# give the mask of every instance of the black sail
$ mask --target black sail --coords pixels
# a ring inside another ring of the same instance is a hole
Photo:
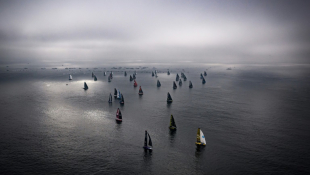
[[[152,146],[152,143],[150,135],[148,133],[149,139],[149,146]]]
[[[144,145],[146,148],[147,144],[147,131],[145,131],[145,138]]]

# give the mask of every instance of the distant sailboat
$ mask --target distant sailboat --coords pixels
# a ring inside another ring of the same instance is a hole
[[[103,75],[106,76],[106,72],[104,70]]]
[[[82,89],[87,90],[88,88],[88,87],[85,81],[84,83],[84,88]]]
[[[118,93],[116,87],[114,90],[114,97],[118,97],[117,96]]]
[[[200,145],[205,146],[206,144],[206,142],[205,137],[203,133],[200,128],[198,128],[197,135],[197,140],[196,145],[198,146],[202,146]]]
[[[192,82],[190,80],[189,83],[189,88],[193,88]]]
[[[204,76],[207,76],[207,72],[205,70],[204,72]]]
[[[160,81],[158,79],[157,81],[157,87],[160,87],[161,85]]]
[[[124,98],[122,94],[120,95],[121,97],[120,104],[124,104]]]
[[[155,75],[156,79],[158,76],[156,72]]]
[[[112,77],[108,76],[108,82],[111,82],[111,78]]]
[[[167,74],[168,75],[170,75],[170,71],[168,69]]]
[[[179,82],[179,86],[182,86],[182,80],[180,78]]]
[[[109,101],[107,102],[112,103],[112,96],[110,92]]]
[[[169,92],[168,91],[167,98],[167,103],[171,103],[173,101],[171,96]]]
[[[173,85],[173,89],[177,89],[177,86],[174,80]]]
[[[179,75],[177,73],[176,77],[176,81],[179,81]]]
[[[136,78],[136,74],[133,74],[133,78],[135,81]]]
[[[152,78],[154,76],[154,72],[152,72]]]
[[[127,72],[125,70],[124,75],[125,76],[127,76]]]
[[[205,78],[203,76],[202,80],[202,84],[205,84],[206,82]]]
[[[72,80],[72,75],[70,74],[69,76],[69,80]]]
[[[143,148],[146,150],[150,150],[151,152],[152,148],[152,143],[151,138],[148,132],[145,130],[145,139]],[[147,143],[148,137],[149,139],[148,145]]]
[[[133,79],[131,75],[130,76],[130,81],[133,81]]]
[[[188,80],[186,79],[188,78],[184,75],[183,79],[184,77],[184,81]]]
[[[136,86],[138,85],[136,81],[134,79],[134,87],[138,87]]]
[[[139,92],[138,94],[140,95],[143,95],[143,92],[141,87],[140,85]]]
[[[94,81],[97,81],[97,78],[95,74],[94,77]]]
[[[170,123],[169,129],[172,130],[176,130],[177,127],[176,126],[175,121],[173,115],[171,115],[170,122]]]
[[[120,110],[118,107],[116,114],[116,121],[121,122],[122,122],[122,115]]]
[[[202,80],[203,78],[203,74],[201,72],[200,77]]]

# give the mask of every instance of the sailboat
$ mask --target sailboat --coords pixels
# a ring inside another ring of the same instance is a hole
[[[116,121],[121,122],[122,122],[122,115],[120,110],[118,107],[116,114]]]
[[[135,81],[136,78],[136,74],[133,74],[133,78]]]
[[[184,75],[183,79],[184,77],[184,81],[188,80],[186,79],[188,78]]]
[[[152,72],[152,78],[154,76],[154,72]]]
[[[111,78],[112,77],[108,76],[108,82],[111,82]]]
[[[189,83],[189,88],[193,88],[192,82],[190,80]]]
[[[116,87],[114,90],[114,97],[118,97],[117,96],[118,93]]]
[[[82,89],[87,90],[88,88],[88,87],[85,81],[84,83],[84,88]]]
[[[104,70],[103,75],[106,76],[106,72]]]
[[[207,76],[207,74],[205,70],[204,72],[204,76]]]
[[[138,85],[136,81],[134,79],[134,87],[138,87],[136,86]]]
[[[203,74],[201,72],[200,77],[202,80],[203,78]]]
[[[69,76],[69,80],[72,80],[72,75],[70,74]]]
[[[125,70],[124,75],[125,76],[127,76],[127,72]]]
[[[156,79],[158,76],[156,72],[155,75]]]
[[[168,75],[170,75],[170,71],[168,69],[167,74]]]
[[[122,94],[120,95],[121,97],[120,104],[124,104],[124,98]]]
[[[179,75],[177,73],[176,77],[176,81],[179,81]]]
[[[174,80],[173,85],[173,89],[177,89],[177,86]]]
[[[179,82],[179,86],[182,86],[182,80],[180,78]]]
[[[131,75],[130,76],[130,81],[133,81],[133,79]]]
[[[136,71],[134,71],[134,75],[137,75]]]
[[[172,130],[176,130],[177,127],[176,126],[174,118],[172,114],[171,113],[170,124],[169,129]]]
[[[198,146],[205,146],[206,144],[206,143],[205,137],[201,129],[199,128],[198,127],[197,136],[197,142],[195,144]]]
[[[148,132],[145,130],[145,139],[143,148],[146,150],[150,150],[151,152],[152,148],[152,143],[151,138]],[[149,139],[148,145],[147,143],[148,137]]]
[[[171,96],[169,92],[168,91],[167,98],[167,103],[171,103],[173,101]]]
[[[143,95],[143,92],[141,87],[140,85],[139,92],[138,94],[140,95]]]
[[[112,96],[110,92],[109,101],[107,102],[112,103]]]
[[[157,81],[157,87],[160,87],[161,85],[160,81],[158,79]]]
[[[205,84],[206,82],[205,78],[203,76],[202,80],[202,84]]]
[[[94,77],[94,81],[97,81],[97,78],[95,74]]]

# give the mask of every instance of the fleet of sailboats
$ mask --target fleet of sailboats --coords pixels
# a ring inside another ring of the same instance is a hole
[[[206,140],[204,135],[201,129],[199,128],[198,127],[197,136],[197,140],[195,144],[198,146],[205,146],[206,144]],[[148,132],[146,130],[145,133],[145,139],[143,148],[146,150],[152,150],[152,143],[151,138]],[[124,104],[124,98],[123,93],[122,95],[119,89],[118,91],[115,87],[114,90],[114,97],[120,99],[120,104]],[[171,114],[170,118],[170,122],[169,129],[172,130],[176,130],[177,128],[173,115]],[[118,107],[116,114],[116,121],[121,122],[122,122],[122,114],[119,108]],[[135,70],[133,76],[130,75],[130,81],[134,81],[134,87],[137,87],[138,84],[137,84],[135,75],[137,74]],[[208,76],[205,70],[203,74],[201,72],[200,77],[202,79],[202,83],[205,84],[206,82],[204,76]],[[167,103],[171,103],[173,101],[171,96],[169,92],[167,94]],[[176,81],[177,81],[179,82],[179,86],[182,86],[182,80],[180,79],[178,73],[176,76]],[[181,78],[183,78],[185,82],[187,78],[183,72],[181,72]],[[141,86],[140,86],[138,95],[143,95],[143,91]],[[111,81],[113,74],[112,70],[108,78],[109,82]],[[94,79],[94,81],[98,81],[96,76],[92,71],[92,76]],[[82,89],[86,90],[88,89],[88,85],[84,81],[84,88]],[[110,92],[109,97],[109,103],[112,103],[112,95]],[[173,88],[176,89],[177,87],[176,83],[174,80],[173,82]],[[152,76],[156,76],[157,78],[157,71],[156,69],[154,74],[154,72],[152,72]],[[162,86],[159,80],[157,80],[157,87],[158,87]],[[189,88],[193,88],[193,85],[191,81],[189,81]],[[69,80],[72,80],[72,75],[70,74],[69,76]],[[127,76],[126,70],[123,75]],[[170,74],[169,69],[167,73],[169,76]],[[103,75],[106,76],[106,72],[103,72]]]

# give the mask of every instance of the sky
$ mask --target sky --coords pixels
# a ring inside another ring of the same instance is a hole
[[[64,1],[60,0],[46,1],[29,0],[21,1],[9,0],[11,1],[0,1],[0,64],[13,63],[40,62],[89,62],[93,63],[116,62],[171,62],[236,63],[291,63],[306,64],[310,63],[310,1],[262,0],[219,0],[215,1],[181,0],[134,0],[130,1],[110,0]]]

